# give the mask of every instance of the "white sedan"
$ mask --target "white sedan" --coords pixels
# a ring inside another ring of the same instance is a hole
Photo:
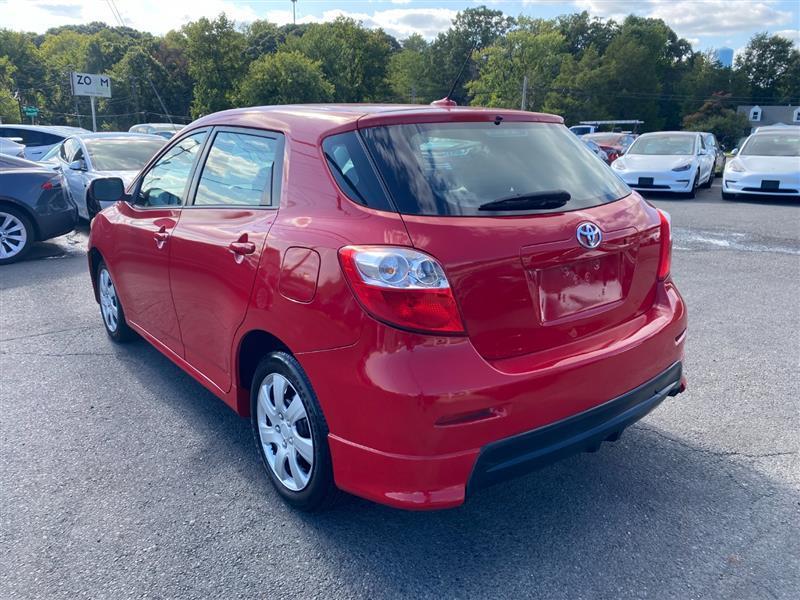
[[[748,137],[734,159],[729,160],[724,171],[723,178],[722,195],[724,199],[733,199],[739,196],[755,197],[769,195],[777,195],[800,198],[800,127],[785,129],[763,129]]]
[[[693,132],[659,132],[644,134],[638,137],[623,156],[613,162],[612,167],[629,187],[642,191],[677,192],[693,197],[698,186],[710,187],[714,176],[714,157],[713,150],[706,148],[702,136]]]
[[[158,152],[167,142],[164,138],[154,135],[114,132],[106,133],[88,133],[67,138],[53,154],[45,157],[45,162],[52,164],[64,173],[69,194],[77,206],[79,216],[90,221],[96,212],[107,206],[89,207],[86,200],[86,192],[91,181],[96,178],[113,176],[120,177],[127,186],[154,154]]]

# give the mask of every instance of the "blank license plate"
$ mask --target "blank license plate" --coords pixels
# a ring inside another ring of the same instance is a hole
[[[638,183],[641,186],[652,186],[654,181],[654,178],[650,177],[640,177]]]
[[[761,184],[761,188],[767,190],[777,190],[780,186],[780,182],[775,180],[762,180]]]

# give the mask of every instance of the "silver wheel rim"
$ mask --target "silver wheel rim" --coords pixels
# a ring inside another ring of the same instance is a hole
[[[27,243],[27,231],[25,226],[19,218],[9,213],[4,212],[0,212],[0,258],[6,259],[11,258],[20,253]]]
[[[106,268],[102,268],[98,277],[101,311],[105,324],[109,331],[113,333],[117,331],[119,320],[119,305],[115,289],[109,273]]]
[[[300,491],[308,485],[313,469],[314,449],[309,420],[303,403],[293,385],[282,374],[270,373],[264,380],[259,388],[257,402],[257,424],[260,443],[270,469],[284,487],[292,491]]]

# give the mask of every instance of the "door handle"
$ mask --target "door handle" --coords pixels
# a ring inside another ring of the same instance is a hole
[[[168,239],[170,234],[166,230],[166,226],[161,226],[159,230],[154,233],[154,238],[158,249],[162,249],[166,243]]]
[[[246,255],[255,253],[256,247],[253,242],[245,241],[239,241],[229,244],[229,250],[237,255]]]

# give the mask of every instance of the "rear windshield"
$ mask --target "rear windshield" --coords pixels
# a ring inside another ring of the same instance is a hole
[[[490,211],[512,214],[559,212],[588,208],[616,200],[629,194],[629,188],[573,134],[564,125],[526,122],[438,123],[382,126],[362,129],[362,135],[399,213],[416,215],[445,215],[487,216],[486,204],[503,200],[536,196],[569,198],[563,206],[509,211]]]
[[[644,136],[637,139],[631,146],[626,154],[647,155],[690,155],[694,154],[695,148],[696,136],[690,135],[657,135],[649,137]]]
[[[741,150],[740,155],[745,156],[771,156],[796,157],[800,156],[800,134],[758,134],[750,137]]]

